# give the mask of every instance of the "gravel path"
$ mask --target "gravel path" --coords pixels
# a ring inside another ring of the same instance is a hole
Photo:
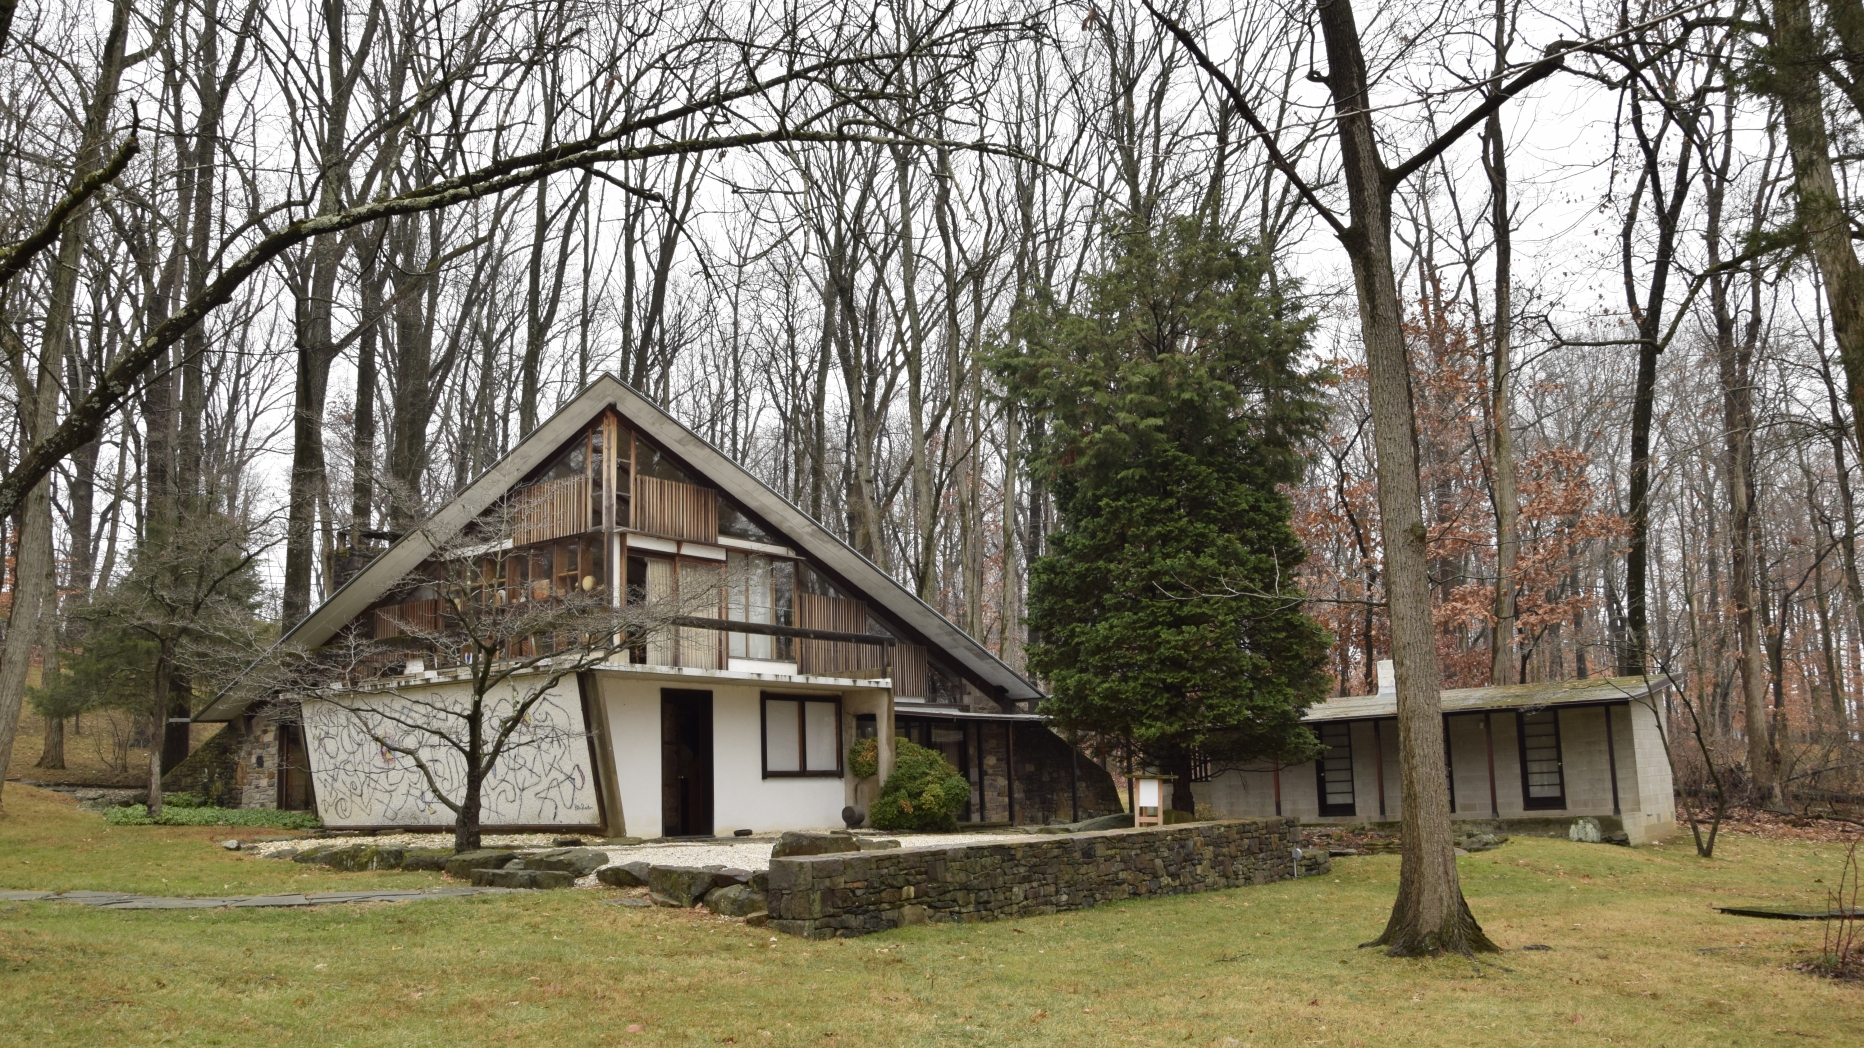
[[[755,871],[768,869],[775,835],[737,839],[726,838],[697,841],[666,841],[627,846],[609,846],[593,840],[583,846],[606,852],[610,865],[642,860],[653,864],[701,867],[715,864]],[[443,834],[403,834],[382,834],[366,838],[313,838],[253,845],[250,849],[266,857],[284,850],[300,850],[315,843],[347,844],[352,843],[389,844],[407,847],[450,847],[450,837]],[[991,842],[1026,839],[1026,833],[955,833],[889,837],[877,834],[863,834],[867,839],[896,840],[906,849],[957,847]],[[486,848],[549,848],[560,835],[537,834],[487,835],[482,839]]]
[[[515,892],[519,889],[480,887],[448,886],[429,889],[314,893],[281,895],[206,897],[155,897],[116,892],[78,891],[60,893],[27,891],[0,891],[0,902],[49,901],[76,903],[97,908],[120,910],[163,910],[208,908],[297,907],[329,904],[445,898]]]

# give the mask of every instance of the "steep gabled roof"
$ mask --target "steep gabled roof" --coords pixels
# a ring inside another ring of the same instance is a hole
[[[451,536],[487,510],[608,409],[617,411],[629,426],[783,535],[791,546],[850,585],[888,617],[912,631],[951,662],[984,693],[1010,700],[1039,699],[1041,693],[967,634],[809,516],[620,380],[606,374],[593,382],[417,528],[398,539],[294,627],[279,642],[314,647],[327,643],[340,629],[370,607],[436,551],[435,537]],[[196,720],[227,720],[237,714],[224,695]]]

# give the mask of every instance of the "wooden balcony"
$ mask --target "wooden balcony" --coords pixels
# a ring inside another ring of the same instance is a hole
[[[887,663],[886,644],[877,636],[872,644],[838,640],[798,639],[795,645],[799,673],[806,675],[867,679],[885,676]],[[866,602],[799,592],[795,597],[796,624],[800,629],[830,631],[845,634],[863,634],[867,632]]]
[[[587,477],[570,477],[563,479],[543,482],[514,490],[511,496],[513,545],[522,546],[544,542],[592,530],[591,485]]]
[[[713,490],[683,483],[638,475],[634,483],[632,528],[656,537],[716,544],[718,538],[718,511],[717,494]]]
[[[441,601],[436,599],[414,601],[377,609],[373,613],[372,632],[374,639],[385,640],[412,634],[432,634],[440,628]]]

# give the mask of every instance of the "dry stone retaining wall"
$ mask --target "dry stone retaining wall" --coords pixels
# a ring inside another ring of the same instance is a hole
[[[1226,889],[1328,872],[1326,851],[1295,857],[1296,819],[1272,818],[1057,835],[1032,835],[1025,840],[958,847],[773,858],[767,887],[770,926],[784,932],[815,939],[855,936],[925,921],[976,921],[1080,909],[1119,899]]]

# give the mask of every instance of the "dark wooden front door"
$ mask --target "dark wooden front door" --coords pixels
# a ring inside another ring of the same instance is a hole
[[[705,691],[662,689],[662,834],[668,837],[711,836],[713,832],[713,760],[712,693]]]
[[[283,810],[309,811],[315,808],[314,790],[307,751],[300,725],[286,723],[279,725],[279,746],[277,807]]]

